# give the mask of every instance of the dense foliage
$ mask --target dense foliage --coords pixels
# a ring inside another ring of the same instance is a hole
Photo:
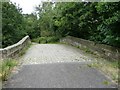
[[[56,37],[59,38],[69,35],[85,39],[94,41],[97,43],[102,43],[110,45],[117,47],[120,47],[120,29],[119,31],[120,25],[120,2],[93,2],[95,3],[89,2],[76,2],[62,3],[43,2],[42,4],[37,7],[36,8],[36,13],[34,14],[21,14],[21,9],[13,4],[11,3],[3,3],[2,11],[3,17],[3,47],[10,45],[16,42],[25,35],[27,34],[31,37],[30,38],[35,40],[37,38],[42,37],[41,39],[43,40],[43,37],[55,37],[53,39]]]
[[[34,13],[30,14],[25,14],[23,15],[25,24],[25,29],[27,34],[29,35],[31,39],[35,38],[40,37],[40,31],[41,33],[39,25],[36,14],[32,14]]]
[[[120,29],[119,31],[120,25],[120,2],[103,2],[105,3],[97,2],[93,2],[95,3],[88,2],[76,3],[70,2],[72,3],[43,3],[42,6],[37,7],[37,9],[39,12],[41,31],[43,30],[43,31],[47,30],[52,32],[51,33],[57,36],[62,36],[71,35],[77,37],[83,38],[85,39],[92,40],[98,43],[103,43],[114,46],[120,47]]]
[[[1,47],[5,47],[13,44],[17,42],[23,37],[25,36],[25,29],[24,24],[23,17],[21,13],[21,8],[17,7],[13,4],[11,3],[5,2],[3,3],[2,4],[2,35],[3,33],[2,38],[2,44],[3,46]]]

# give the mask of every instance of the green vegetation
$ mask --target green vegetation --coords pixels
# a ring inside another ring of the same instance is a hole
[[[12,70],[18,63],[18,61],[13,59],[6,59],[0,62],[2,65],[0,65],[0,70],[1,68],[0,75],[0,79],[2,79],[2,81],[6,81],[8,78],[8,77],[10,74]]]
[[[103,81],[103,82],[104,85],[108,85],[111,84],[107,81]]]
[[[0,61],[0,78],[2,81],[6,81],[11,73],[11,72],[14,68],[16,66],[19,64],[19,60],[14,59],[10,58],[3,60]],[[23,49],[19,54],[19,56],[20,56],[24,55],[27,50],[29,49],[32,44],[31,43],[29,44],[25,47]]]
[[[44,43],[42,44],[47,43],[55,43],[59,41],[59,38],[58,38],[54,36],[55,37],[40,37],[32,40],[33,42],[40,43]]]
[[[25,26],[25,30],[26,34],[28,34],[29,35],[31,39],[37,38],[41,36],[41,32],[39,22],[37,18],[37,15],[35,14],[23,14],[24,22]]]
[[[113,63],[113,61],[111,62],[102,58],[98,57],[100,58],[96,58],[97,61],[91,64],[88,64],[88,67],[98,68],[98,69],[111,78],[114,82],[118,83],[119,81],[118,82],[119,76],[118,78],[119,75],[118,74],[119,70],[118,65],[119,67],[118,61],[114,61]]]
[[[15,6],[14,4],[6,2],[3,2],[2,5],[2,35],[3,33],[2,38],[2,47],[5,47],[13,44],[17,42],[25,36],[25,31],[23,17],[21,13],[21,8]]]
[[[75,46],[81,50],[85,51],[87,53],[96,55],[94,52],[89,49],[90,48],[85,47]]]
[[[69,35],[85,39],[94,41],[97,43],[102,43],[118,47],[120,46],[120,29],[119,31],[120,25],[119,27],[120,21],[120,12],[119,5],[120,7],[120,2],[114,3],[116,2],[109,3],[111,2],[93,2],[95,3],[89,2],[79,2],[61,3],[53,3],[49,2],[51,3],[43,3],[41,6],[37,7],[36,8],[39,13],[39,23],[41,31],[41,35],[52,35],[62,37]],[[48,32],[47,34],[43,34],[46,32]]]
[[[30,14],[22,14],[22,12],[21,8],[12,3],[4,2],[2,5],[2,18],[3,36],[2,41],[3,47],[5,47],[15,43],[19,41],[23,36],[28,35],[29,35],[32,40],[33,38],[33,41],[40,41],[45,44],[46,40],[49,42],[55,41],[48,38],[49,37],[55,37],[60,38],[69,35],[76,37],[94,41],[97,43],[102,43],[117,47],[120,47],[120,29],[119,31],[120,25],[120,2],[71,2],[67,3],[59,2],[43,2],[37,7],[35,12]],[[43,39],[44,36],[44,41]]]

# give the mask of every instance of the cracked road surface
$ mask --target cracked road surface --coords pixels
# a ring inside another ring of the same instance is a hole
[[[10,78],[8,80],[3,87],[4,88],[112,88],[116,87],[116,85],[102,73],[98,70],[88,66],[88,64],[92,63],[95,60],[92,60],[92,58],[86,55],[80,50],[74,47],[68,45],[60,44],[35,44],[31,46],[26,53],[21,59],[22,63],[18,70],[14,71]],[[106,81],[107,83],[107,84],[105,83]]]

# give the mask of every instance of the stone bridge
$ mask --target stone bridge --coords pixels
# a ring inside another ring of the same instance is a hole
[[[31,47],[29,48],[25,54],[20,59],[20,64],[13,72],[11,76],[8,80],[3,86],[3,88],[114,88],[118,86],[109,78],[99,70],[89,66],[88,64],[90,64],[96,61],[93,57],[87,54],[81,50],[77,48],[70,45],[64,44],[42,44],[32,43]],[[31,43],[29,36],[26,36],[20,41],[16,44],[0,50],[0,52],[2,55],[2,59],[13,57],[16,57],[19,52],[28,44]],[[62,39],[61,42],[65,42],[65,39]],[[109,84],[105,84],[104,82],[109,82]]]

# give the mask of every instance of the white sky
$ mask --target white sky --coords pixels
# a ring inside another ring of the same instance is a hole
[[[17,7],[19,3],[19,7],[22,8],[23,13],[25,14],[29,14],[33,12],[34,12],[35,8],[34,10],[35,6],[38,6],[41,2],[41,0],[9,0],[12,2],[17,4]]]

